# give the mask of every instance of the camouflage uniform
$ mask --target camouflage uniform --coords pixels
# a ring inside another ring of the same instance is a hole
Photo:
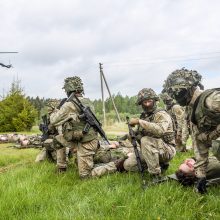
[[[198,178],[201,178],[206,176],[206,169],[208,161],[208,155],[209,149],[212,145],[212,140],[214,140],[220,137],[220,131],[217,131],[214,125],[213,127],[215,128],[209,128],[208,130],[204,130],[196,124],[193,123],[192,128],[193,136],[195,144],[194,146],[194,150],[196,158],[196,164],[195,166],[196,170],[196,174]],[[207,108],[207,109],[211,110],[214,114],[218,115],[219,114],[220,116],[220,91],[213,91],[211,94],[206,97],[205,104]],[[191,116],[193,113],[193,107],[195,103],[195,101],[202,93],[198,88],[194,93],[194,94],[189,105],[191,108]],[[216,135],[211,134],[216,130]],[[220,121],[216,123],[219,123],[220,126]]]
[[[39,135],[31,135],[29,136],[25,136],[21,137],[21,140],[20,138],[16,141],[20,144],[17,144],[13,146],[11,146],[19,149],[30,148],[41,148],[42,146],[41,136]]]
[[[174,125],[176,136],[176,149],[181,152],[187,151],[186,150],[186,143],[185,139],[183,142],[182,129],[183,131],[183,124],[185,123],[184,112],[184,108],[177,104],[175,102],[167,93],[162,93],[160,96],[166,106],[166,110],[170,115],[174,121]],[[186,136],[183,137],[186,138]]]
[[[37,148],[41,148],[42,144],[41,137],[40,135],[32,135],[28,137],[29,144],[27,145],[30,147]]]
[[[131,119],[130,124],[132,125],[137,124],[139,125],[138,130],[142,136],[140,140],[141,152],[146,163],[147,163],[148,171],[150,173],[157,176],[161,174],[161,163],[168,164],[170,160],[174,157],[176,152],[174,147],[175,145],[175,136],[173,126],[173,122],[171,116],[167,112],[163,110],[157,109],[156,102],[160,99],[152,89],[142,89],[138,94],[138,99],[137,104],[142,104],[143,109],[143,102],[146,100],[154,100],[153,108],[150,110],[145,110],[141,115],[140,119],[134,119],[136,120]]]
[[[200,82],[202,77],[197,71],[190,71],[183,68],[183,69],[175,71],[169,75],[166,81],[166,87],[168,91],[169,89],[171,95],[183,106],[188,106],[188,108],[192,125],[192,134],[194,142],[194,150],[196,158],[195,171],[196,169],[196,175],[198,178],[197,190],[201,193],[206,192],[205,184],[206,180],[206,170],[208,162],[208,155],[209,149],[212,145],[212,140],[216,140],[220,135],[220,89],[215,89],[202,91],[198,88],[202,86]]]
[[[48,124],[48,137],[47,139],[43,141],[42,145],[43,149],[41,151],[37,156],[35,160],[35,162],[41,162],[47,159],[54,161],[54,162],[57,161],[57,157],[56,150],[54,147],[53,140],[55,136],[56,136],[58,132],[56,128],[50,124],[50,116],[56,109],[59,103],[58,102],[56,99],[51,99],[51,100],[47,102],[46,107],[47,105],[48,118],[47,116]],[[41,124],[40,126],[40,130],[43,131],[41,128]]]
[[[208,158],[208,162],[206,171],[206,175],[207,179],[209,179],[220,178],[220,162],[216,157],[212,156],[211,156],[209,157]]]
[[[126,141],[120,141],[119,144],[120,144],[118,148],[114,149],[110,148],[110,146],[105,144],[100,144],[100,146],[94,158],[95,166],[95,167],[92,171],[92,176],[101,176],[107,173],[113,173],[117,171],[119,171],[115,162],[119,159],[124,159],[123,162],[123,169],[126,171],[138,171],[137,163],[133,147],[130,142]],[[144,160],[142,156],[141,158],[144,163]]]
[[[85,134],[83,130],[86,124],[84,120],[80,119],[81,112],[77,105],[74,103],[75,99],[74,99],[66,101],[60,109],[55,113],[51,115],[50,119],[52,125],[57,126],[62,125],[62,133],[65,140],[72,144],[70,147],[75,147],[77,151],[77,159],[79,174],[81,178],[85,178],[91,176],[92,171],[94,167],[94,163],[93,158],[97,150],[98,146],[97,134],[91,126],[89,132]],[[88,99],[82,98],[83,88],[82,80],[78,77],[70,77],[65,80],[64,88],[69,98],[72,93],[76,94],[82,103],[88,102]]]
[[[190,125],[188,119],[187,111],[185,107],[184,110],[184,114],[182,120],[182,142],[185,146],[186,144],[186,143],[189,137],[190,133]]]

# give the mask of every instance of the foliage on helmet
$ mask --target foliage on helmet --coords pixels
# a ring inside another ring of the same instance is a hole
[[[169,94],[165,92],[166,93],[162,93],[159,95],[161,99],[165,102],[166,101],[172,101],[173,100]]]
[[[49,113],[53,111],[54,109],[58,107],[59,103],[60,102],[56,99],[50,99],[46,104],[48,112]]]
[[[74,77],[69,77],[65,79],[64,83],[64,87],[63,87],[67,93],[70,92],[74,92],[76,91],[82,93],[84,92],[83,85],[81,78],[77,76],[72,76]]]
[[[181,88],[189,88],[193,86],[196,86],[201,85],[201,81],[202,77],[197,71],[193,70],[188,70],[184,68],[176,70],[169,75],[166,80],[164,86],[164,87],[168,92],[171,88],[173,90]]]
[[[150,88],[146,88],[142,89],[141,91],[139,91],[136,104],[141,105],[141,103],[145,100],[154,99],[152,100],[158,101],[159,99],[159,98],[155,92]]]

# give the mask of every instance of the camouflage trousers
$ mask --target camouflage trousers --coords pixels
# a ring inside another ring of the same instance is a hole
[[[143,165],[146,164],[148,168],[148,172],[152,174],[159,174],[161,173],[161,169],[160,164],[162,163],[166,163],[168,162],[175,156],[176,152],[174,147],[167,144],[161,139],[154,138],[145,136],[141,140],[141,150],[139,153],[141,161]],[[136,158],[135,153],[130,153],[132,154],[129,154],[127,159],[124,162],[124,167],[126,171],[138,171],[137,161]]]
[[[148,168],[148,172],[151,174],[160,174],[161,172],[160,162],[161,163],[167,163],[175,156],[176,152],[175,148],[173,146],[166,143],[161,139],[157,138],[150,137],[148,136],[143,136],[141,140],[141,151],[144,159],[146,163]]]
[[[54,141],[53,139],[55,150],[56,148],[57,160],[57,167],[60,168],[67,168],[67,153],[68,149],[76,148],[76,144],[75,143],[66,141],[66,140],[61,133],[60,135],[55,136]]]
[[[126,171],[137,172],[138,170],[137,161],[136,156],[134,152],[131,153],[130,154],[129,152],[128,157],[124,162],[123,166]],[[144,164],[145,162],[145,161],[141,152],[140,151],[141,150],[137,150],[139,151],[140,160],[141,158],[141,163]]]
[[[78,165],[79,175],[81,178],[86,178],[91,176],[93,177],[97,176],[101,176],[107,173],[111,173],[116,171],[116,168],[114,162],[110,162],[105,164],[94,165],[94,157],[97,151],[98,145],[98,141],[96,140],[94,140],[89,142],[83,143],[78,143],[77,150],[77,161]]]
[[[106,174],[114,173],[118,170],[117,169],[114,162],[108,162],[110,163],[102,164],[96,164],[94,167],[91,172],[91,176],[94,177],[98,177],[102,176]]]
[[[53,139],[48,139],[44,141],[42,145],[43,147],[43,148],[37,156],[35,160],[35,162],[41,162],[47,159],[48,159],[52,161],[56,161],[57,159],[56,150],[54,148],[53,143]]]

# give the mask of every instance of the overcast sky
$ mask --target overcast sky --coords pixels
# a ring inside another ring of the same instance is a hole
[[[65,77],[77,75],[81,77],[84,83],[86,96],[93,99],[101,97],[99,67],[99,62],[103,63],[104,72],[112,93],[121,92],[122,95],[136,95],[140,89],[150,87],[160,93],[163,82],[169,73],[178,68],[184,67],[197,70],[203,75],[203,82],[206,88],[220,87],[220,0],[214,0],[130,0],[64,0],[60,1],[52,0],[0,0],[0,22],[1,26],[0,39],[0,51],[18,51],[18,54],[0,54],[0,63],[12,64],[14,68],[8,69],[0,67],[0,96],[9,89],[10,85],[14,78],[20,79],[27,95],[35,97],[60,98],[66,96],[62,88]]]

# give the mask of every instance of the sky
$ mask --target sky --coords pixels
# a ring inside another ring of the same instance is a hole
[[[14,65],[9,69],[0,67],[0,95],[7,93],[13,80],[19,79],[26,95],[34,97],[57,98],[62,98],[66,96],[62,89],[65,77],[80,75],[84,83],[86,96],[92,99],[101,98],[99,63],[103,63],[103,70],[112,93],[132,96],[137,94],[142,88],[153,88],[158,94],[162,89],[162,85],[167,76],[173,71],[183,67],[196,70],[202,75],[205,88],[219,87],[220,81],[220,0],[209,1],[205,0],[115,0],[46,0],[42,1],[36,0],[0,0],[0,23],[1,27],[0,38],[0,52],[11,51],[18,51],[18,54],[0,54],[0,63]],[[104,98],[108,97],[107,89]]]

